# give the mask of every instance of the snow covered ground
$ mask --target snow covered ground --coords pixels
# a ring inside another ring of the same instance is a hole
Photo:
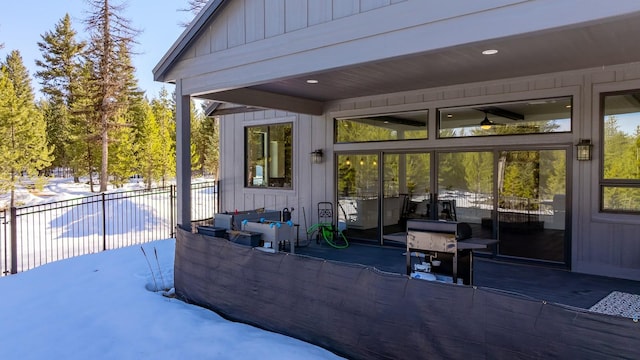
[[[163,296],[162,288],[173,288],[173,263],[175,239],[168,239],[144,244],[144,248],[152,267],[150,268],[139,245],[61,260],[10,276],[0,277],[0,359],[194,359],[339,359],[335,355],[321,348],[281,335],[225,320],[211,311]],[[75,183],[70,179],[51,179],[43,191],[18,190],[16,196],[20,206],[72,199],[93,195],[85,182]],[[144,187],[141,181],[133,180],[123,188],[115,191],[140,189]],[[8,204],[9,194],[0,194],[0,208]]]
[[[284,336],[226,320],[211,311],[163,296],[156,288],[172,288],[175,240],[167,239],[143,245],[152,268],[150,268],[139,245],[58,261],[15,275],[0,278],[0,358],[6,359],[198,359],[339,359],[336,355],[321,348]]]
[[[16,220],[17,262],[17,271],[25,271],[46,263],[79,255],[98,252],[104,248],[111,249],[171,237],[173,217],[170,205],[173,199],[172,192],[168,187],[169,183],[163,188],[146,191],[142,179],[131,179],[125,186],[115,189],[110,187],[105,196],[90,191],[88,177],[75,184],[72,178],[51,178],[42,190],[19,187],[16,192],[16,203],[18,207]],[[214,214],[217,195],[212,184],[214,178],[198,178],[193,180],[194,188],[192,192],[192,216],[193,220],[210,218]],[[0,212],[0,270],[8,272],[9,237],[11,224],[8,212]],[[9,205],[10,194],[0,194],[0,209],[6,209]],[[21,183],[30,182],[23,179]]]

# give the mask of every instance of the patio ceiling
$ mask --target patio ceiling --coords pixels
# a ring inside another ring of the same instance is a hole
[[[590,23],[480,42],[353,66],[333,69],[313,74],[304,74],[286,79],[278,79],[249,87],[199,95],[199,97],[218,101],[252,106],[272,108],[317,114],[321,114],[325,102],[351,98],[476,82],[597,67],[640,61],[640,47],[636,44],[640,36],[640,13],[633,13],[628,15],[609,19],[605,22]],[[494,55],[482,55],[482,50],[495,49],[499,51]],[[308,79],[318,80],[316,84],[307,84]]]

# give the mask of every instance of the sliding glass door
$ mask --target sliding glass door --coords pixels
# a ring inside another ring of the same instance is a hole
[[[528,150],[526,151],[500,151],[498,162],[498,208],[497,225],[500,255],[564,263],[567,257],[566,222],[566,181],[566,150]]]
[[[337,192],[339,224],[350,238],[385,244],[402,243],[407,219],[425,219],[464,222],[470,224],[473,237],[498,238],[499,244],[489,251],[501,256],[561,263],[568,263],[567,200],[567,151],[563,149],[540,150],[536,149],[497,150],[469,151],[394,152],[375,154],[341,154],[337,156]]]
[[[384,217],[383,236],[383,242],[404,242],[403,234],[406,230],[406,220],[416,218],[430,219],[431,183],[431,153],[427,152],[421,153],[389,153],[384,155],[383,186],[384,200],[382,204]]]
[[[444,152],[438,153],[438,163],[437,170],[438,178],[437,189],[438,219],[462,222],[466,222],[471,226],[473,237],[493,238],[492,224],[493,220],[494,200],[493,190],[494,186],[494,152],[487,151],[475,152]]]
[[[378,241],[379,201],[379,190],[380,184],[378,178],[379,171],[378,166],[380,157],[376,154],[346,154],[337,156],[337,200],[338,205],[337,214],[339,225],[348,237],[369,241]]]

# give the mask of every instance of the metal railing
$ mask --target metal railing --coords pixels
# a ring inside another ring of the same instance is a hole
[[[174,237],[176,224],[176,187],[172,185],[158,188],[99,194],[75,199],[21,207],[0,211],[0,260],[2,276],[28,270],[47,263],[72,257],[87,254]],[[206,182],[191,184],[191,220],[196,223],[205,222],[213,218],[219,207],[218,182]]]

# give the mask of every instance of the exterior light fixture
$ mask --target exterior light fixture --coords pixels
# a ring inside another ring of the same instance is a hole
[[[593,144],[592,144],[590,139],[580,139],[578,143],[577,145],[576,143],[577,155],[577,160],[580,161],[588,161],[592,159],[592,152]]]
[[[323,155],[323,150],[321,149],[317,149],[310,153],[312,163],[317,164],[318,164],[322,163]]]
[[[481,129],[486,130],[490,129],[493,124],[494,126],[494,123],[488,119],[486,112],[485,115],[484,120],[481,121],[480,124]]]

